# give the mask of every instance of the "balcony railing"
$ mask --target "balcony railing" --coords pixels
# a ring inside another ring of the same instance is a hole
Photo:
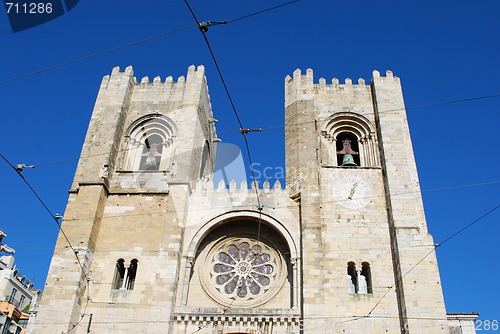
[[[10,295],[7,295],[5,301],[6,301],[11,304],[19,308],[22,306],[21,303],[21,301],[17,299]]]

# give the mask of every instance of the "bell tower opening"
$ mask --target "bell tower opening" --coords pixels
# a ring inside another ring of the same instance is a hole
[[[336,140],[337,162],[338,166],[361,166],[359,152],[359,148],[357,136],[352,133],[348,132],[342,132],[337,136]]]
[[[365,117],[352,111],[347,112],[336,112],[327,119],[323,125],[321,130],[322,156],[323,165],[330,166],[339,166],[346,167],[350,166],[375,167],[379,166],[379,158],[377,138],[374,125]]]
[[[161,159],[163,147],[163,140],[158,134],[153,134],[145,139],[143,151],[140,164],[140,170],[159,170]]]
[[[123,151],[124,156],[123,165],[123,170],[130,171],[159,171],[171,169],[175,140],[177,129],[175,123],[169,118],[165,116],[153,114],[154,115],[147,115],[135,121],[128,129]]]

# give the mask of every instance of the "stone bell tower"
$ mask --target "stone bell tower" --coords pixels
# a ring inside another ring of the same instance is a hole
[[[360,79],[356,85],[349,78],[342,84],[335,78],[328,85],[323,77],[314,83],[312,70],[308,69],[304,76],[299,69],[285,79],[285,119],[287,183],[292,195],[299,199],[301,208],[303,275],[303,313],[306,333],[313,332],[324,326],[333,332],[392,333],[443,333],[447,332],[445,308],[435,253],[428,255],[434,243],[427,230],[418,179],[399,78],[388,71],[384,77],[374,70],[371,85]],[[363,317],[368,316],[351,322],[354,317]],[[418,267],[410,271],[422,259]]]
[[[203,67],[190,66],[186,77],[136,81],[131,66],[122,71],[118,68],[103,78],[69,196],[60,234],[55,248],[34,331],[43,334],[115,333],[308,334],[318,333],[422,334],[447,332],[445,309],[432,237],[428,234],[399,78],[389,71],[382,77],[376,70],[369,85],[361,79],[354,85],[351,80],[314,83],[312,69],[303,74],[298,70],[285,80],[286,185],[243,181],[213,182],[216,134]]]
[[[162,319],[170,317],[175,298],[180,242],[183,233],[181,227],[186,217],[185,206],[192,187],[197,180],[213,172],[215,130],[203,66],[190,66],[186,77],[181,76],[176,82],[169,76],[164,83],[157,76],[151,83],[147,76],[137,83],[132,67],[127,67],[123,73],[117,66],[111,74],[103,78],[71,189],[62,225],[65,234],[58,237],[37,319],[36,333],[83,332],[80,323],[89,323],[89,314],[93,314],[95,322],[98,313],[104,319],[123,322],[133,314],[144,319]],[[155,328],[154,324],[139,325],[141,329]],[[114,332],[113,327],[108,327],[99,332]],[[69,247],[66,237],[72,244],[74,251]]]

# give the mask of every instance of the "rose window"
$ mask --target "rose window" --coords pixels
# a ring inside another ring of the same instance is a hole
[[[208,279],[202,281],[206,291],[223,304],[237,306],[255,306],[255,304],[261,304],[274,296],[283,283],[285,267],[284,261],[280,254],[269,243],[262,240],[258,241],[251,238],[232,238],[224,240],[211,249],[207,258],[206,268],[209,273]]]

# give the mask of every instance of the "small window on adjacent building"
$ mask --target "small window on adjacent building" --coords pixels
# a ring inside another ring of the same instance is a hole
[[[14,304],[16,300],[15,299],[16,293],[17,295],[17,290],[14,288],[13,287],[11,294],[9,298],[9,301],[7,301],[11,304]]]
[[[19,302],[19,307],[22,308],[23,308],[24,304],[23,306],[26,297],[23,295],[22,295]]]

